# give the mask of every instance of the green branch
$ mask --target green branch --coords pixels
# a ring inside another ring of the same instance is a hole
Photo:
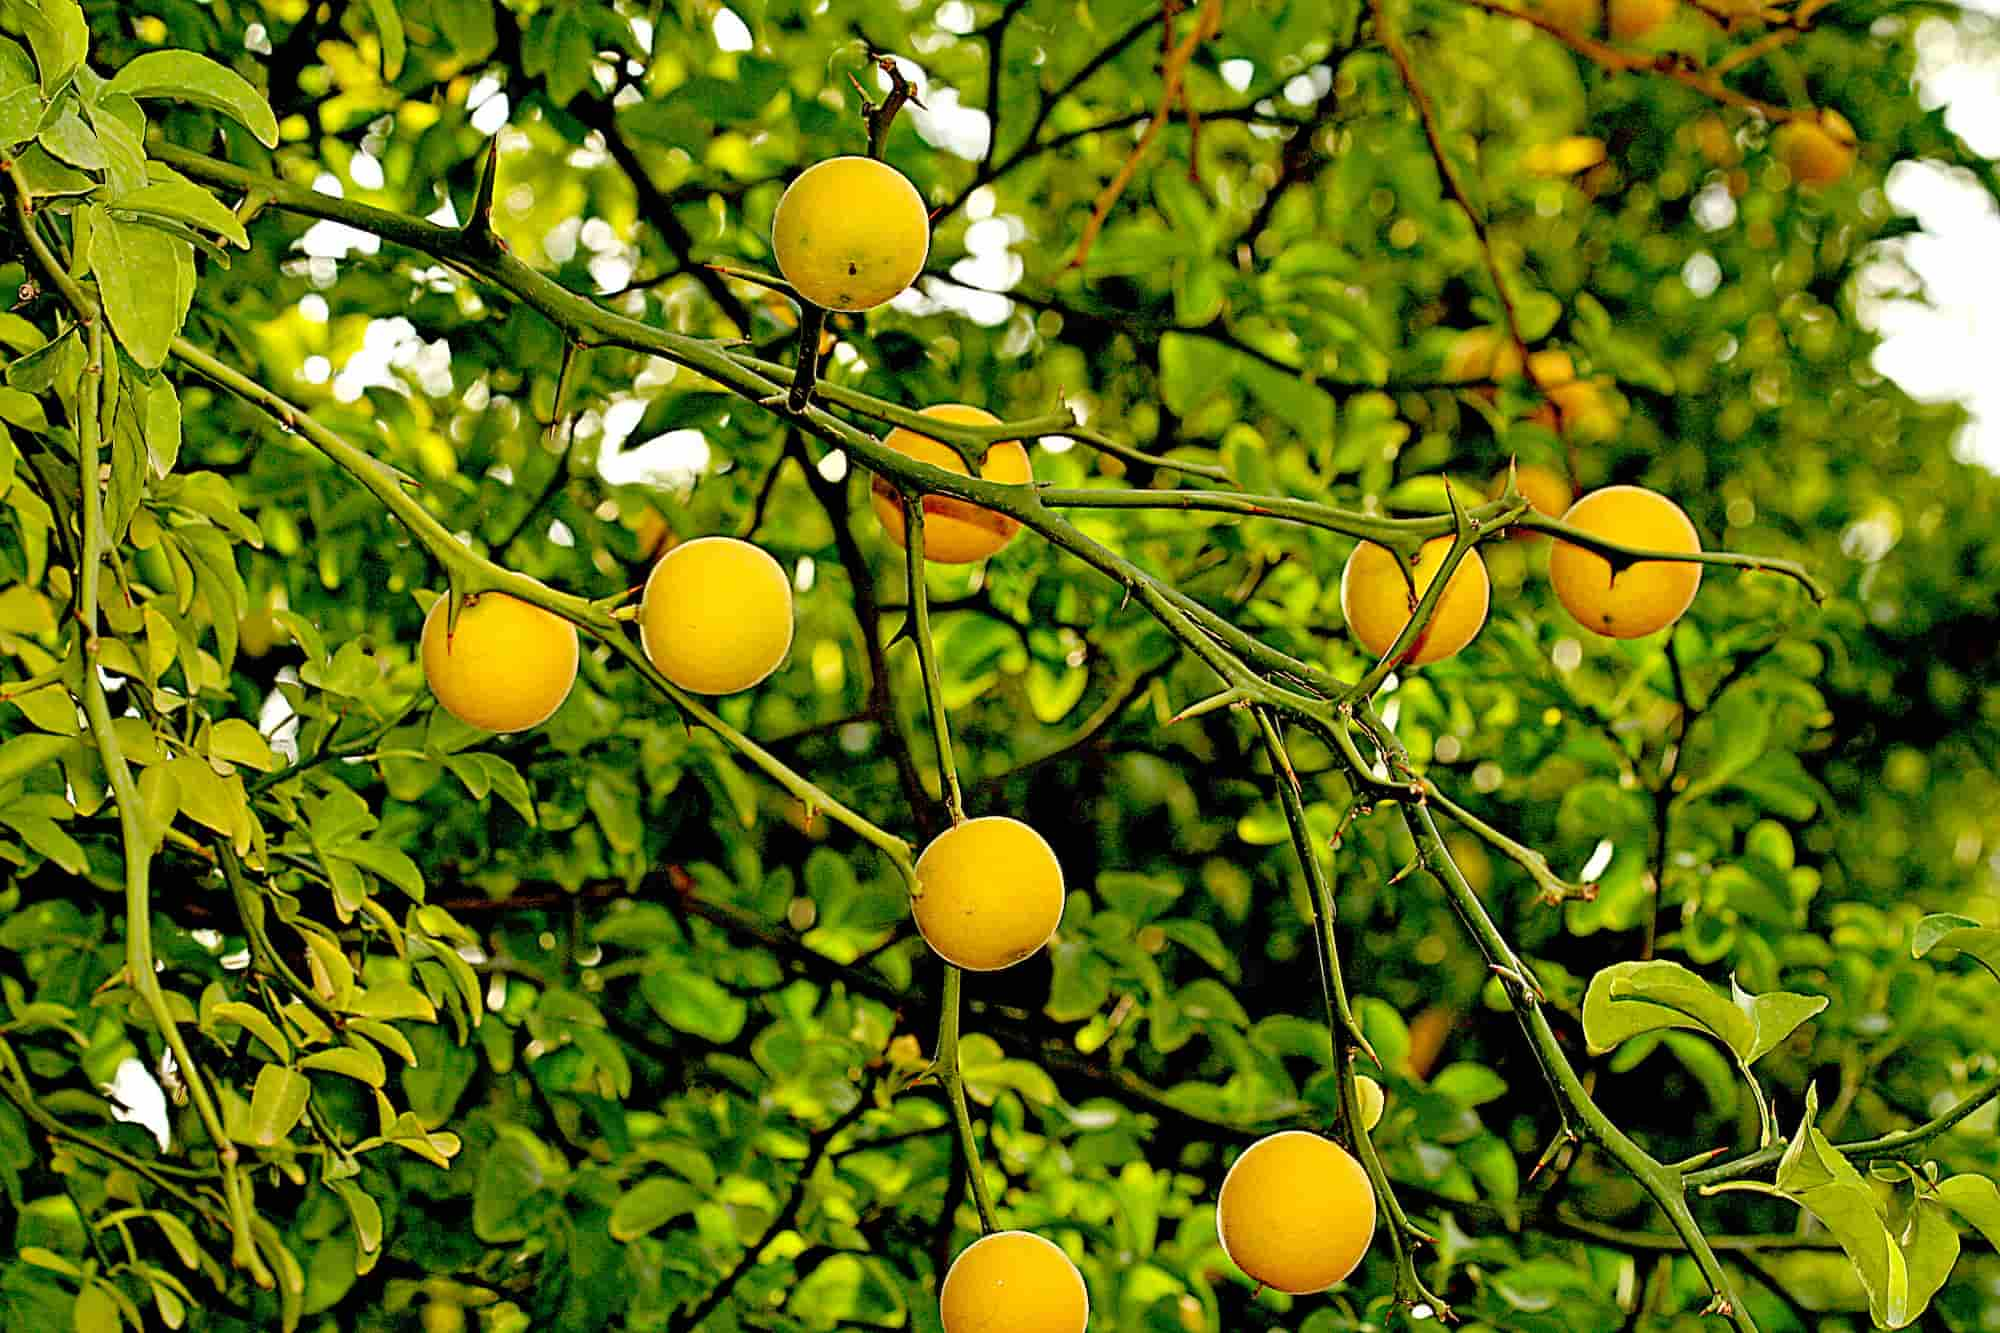
[[[153,944],[150,872],[154,843],[138,789],[117,737],[99,667],[99,583],[106,550],[99,459],[103,428],[114,410],[116,362],[107,365],[103,313],[94,296],[80,286],[47,248],[33,222],[30,197],[18,173],[9,172],[15,216],[31,254],[86,330],[87,359],[77,392],[78,460],[81,530],[76,611],[82,627],[79,698],[116,804],[124,864],[126,978],[176,1062],[202,1124],[217,1152],[232,1239],[232,1261],[261,1286],[269,1289],[275,1280],[254,1242],[249,1197],[234,1144],[230,1141],[206,1078],[181,1033],[161,987]]]
[[[965,1096],[960,1057],[960,1010],[963,972],[955,966],[946,964],[935,1066],[936,1075],[945,1092],[964,1156],[968,1183],[974,1200],[982,1234],[989,1234],[998,1228],[985,1181],[974,1130]]]
[[[902,497],[905,520],[906,557],[911,638],[917,655],[935,741],[940,779],[940,793],[953,826],[965,821],[964,804],[952,746],[948,716],[929,618],[924,538],[925,516],[922,498],[905,493]]]

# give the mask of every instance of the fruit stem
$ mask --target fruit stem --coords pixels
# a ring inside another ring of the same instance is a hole
[[[801,307],[793,381],[786,399],[786,408],[793,413],[803,412],[809,403],[817,381],[819,349],[827,311],[814,303],[800,296]]]
[[[930,625],[925,575],[924,536],[925,513],[921,498],[905,493],[902,497],[906,530],[905,534],[911,638],[917,654],[936,746],[940,778],[940,793],[953,827],[965,822],[962,793],[955,762],[936,651]]]
[[[959,968],[946,963],[936,1060],[936,1074],[945,1092],[964,1156],[968,1183],[979,1219],[981,1235],[991,1234],[997,1227],[981,1164],[973,1125],[964,1092],[960,1061],[960,1005],[963,973]]]

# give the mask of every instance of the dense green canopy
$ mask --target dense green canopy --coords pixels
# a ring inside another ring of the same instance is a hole
[[[1953,454],[1958,412],[1914,403],[1873,370],[1857,293],[1899,286],[1888,170],[1913,158],[1992,177],[1911,88],[1920,30],[1959,16],[1927,3],[1507,0],[506,0],[0,0],[0,288],[21,297],[0,319],[0,1225],[0,1327],[18,1329],[938,1329],[938,1285],[954,1256],[989,1226],[1032,1230],[1062,1245],[1090,1284],[1093,1329],[1371,1329],[1435,1318],[1500,1330],[1990,1328],[2000,1321],[1994,1027],[2000,1008],[2000,484]],[[887,306],[829,318],[810,405],[789,403],[801,323],[768,241],[779,194],[808,164],[874,150],[935,210],[925,275]],[[1588,633],[1557,603],[1511,459],[1570,488],[1639,483],[1678,501],[1713,554],[1678,626],[1626,642]],[[1260,1291],[1218,1244],[1215,1190],[1245,1144],[1283,1128],[1317,1129],[1361,1158],[1381,1208],[1369,1257],[1328,1295]],[[787,662],[757,688],[709,701],[662,678],[629,623],[655,556],[706,534],[754,540],[791,578],[797,625]],[[911,923],[912,858],[959,813],[1020,818],[1053,845],[1069,894],[1049,947],[1009,970],[959,975]],[[434,597],[514,593],[582,628],[581,674],[547,724],[494,736],[435,707],[416,648]],[[1427,537],[1491,575],[1486,628],[1455,658],[1398,670],[1437,597],[1381,662],[1344,627],[1339,571],[1362,536],[1410,557]],[[1025,525],[990,561],[919,567],[870,510],[874,481],[977,501]],[[1036,487],[974,481],[883,449],[887,426],[943,401],[981,405],[1011,427],[938,434],[975,462],[995,437],[1029,442]],[[1355,1074],[1386,1088],[1386,1114],[1363,1133]]]

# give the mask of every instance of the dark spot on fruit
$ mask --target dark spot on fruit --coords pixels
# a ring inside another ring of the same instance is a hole
[[[850,276],[854,276],[859,272],[856,264],[850,261],[848,265],[848,273]]]

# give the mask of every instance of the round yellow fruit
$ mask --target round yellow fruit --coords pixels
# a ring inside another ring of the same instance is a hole
[[[1409,620],[1414,607],[1413,594],[1398,566],[1398,557],[1386,548],[1366,541],[1357,546],[1344,567],[1341,583],[1342,610],[1351,631],[1369,653],[1378,659],[1388,651]],[[1461,651],[1481,631],[1488,609],[1490,586],[1484,563],[1476,549],[1467,552],[1437,603],[1429,623],[1399,664],[1422,665],[1445,659]],[[1411,572],[1415,598],[1427,592],[1452,545],[1452,538],[1440,536],[1425,543]]]
[[[885,163],[867,157],[843,156],[816,163],[798,176],[781,197],[774,216],[772,242],[780,272],[803,298],[833,311],[863,311],[885,303],[907,288],[921,271],[928,254],[930,223],[924,200],[907,178]]]
[[[1363,1129],[1372,1132],[1379,1123],[1386,1107],[1386,1096],[1380,1084],[1370,1077],[1364,1075],[1356,1077],[1356,1089]]]
[[[1218,1198],[1217,1229],[1224,1251],[1243,1272],[1263,1286],[1294,1295],[1322,1291],[1345,1279],[1364,1257],[1375,1231],[1376,1207],[1372,1186],[1359,1162],[1337,1143],[1307,1131],[1284,1131],[1257,1141],[1236,1160],[1225,1178]]]
[[[1574,363],[1567,351],[1559,348],[1540,349],[1529,354],[1527,361],[1529,378],[1537,385],[1545,389],[1571,382],[1575,377]]]
[[[920,890],[913,901],[913,914],[923,939],[944,961],[967,971],[994,971],[1025,960],[1049,941],[1061,920],[1065,895],[1062,869],[1048,843],[1032,827],[1011,818],[994,816],[970,820],[943,833],[928,846],[915,865]]]
[[[1569,613],[1588,629],[1617,639],[1637,638],[1673,624],[1690,606],[1701,581],[1701,565],[1688,562],[1642,561],[1616,570],[1604,556],[1559,539],[1551,552],[1549,576],[1556,595]],[[1563,516],[1563,522],[1586,533],[1625,546],[1661,552],[1695,553],[1701,550],[1698,532],[1682,509],[1666,497],[1639,487],[1623,485],[1601,489],[1583,497]]]
[[[1617,41],[1638,41],[1672,17],[1678,0],[1608,0],[1607,13],[1610,33]]]
[[[1531,464],[1517,466],[1514,470],[1514,484],[1521,495],[1528,501],[1530,511],[1548,518],[1560,518],[1574,500],[1574,492],[1570,482],[1558,472],[1546,467]],[[1489,489],[1489,498],[1498,499],[1506,493],[1508,475],[1504,470],[1495,477]],[[1521,540],[1544,540],[1546,535],[1524,528],[1510,528],[1509,536]]]
[[[1850,123],[1837,111],[1821,110],[1819,121],[1792,120],[1778,127],[1773,136],[1774,151],[1796,182],[1806,186],[1819,187],[1835,183],[1845,177],[1856,159],[1856,137]]]
[[[703,537],[673,547],[655,564],[645,584],[640,611],[641,638],[649,660],[671,682],[696,694],[721,695],[748,689],[765,680],[785,659],[793,638],[792,585],[778,562],[763,549],[735,538]]]
[[[1620,421],[1618,406],[1602,384],[1595,380],[1574,380],[1550,386],[1546,393],[1557,409],[1562,433],[1582,443],[1598,443],[1618,435]]]
[[[1015,519],[953,497],[930,495],[923,496],[925,557],[941,563],[971,563],[993,555],[1005,547],[1021,526]],[[956,474],[968,475],[964,460],[948,445],[899,425],[884,438],[885,446],[906,456]],[[1017,441],[999,441],[990,446],[981,465],[981,479],[1007,484],[1024,484],[1034,480],[1027,450]],[[900,547],[905,541],[906,528],[901,495],[893,485],[878,475],[871,490],[872,507],[891,541]],[[998,424],[999,418],[981,408],[960,404],[941,404],[923,409],[920,414],[949,424],[983,426]]]
[[[496,732],[516,732],[540,725],[564,703],[578,670],[579,648],[575,626],[555,614],[504,593],[489,592],[467,599],[458,612],[455,627],[447,634],[448,595],[435,601],[427,615],[421,633],[421,659],[428,683],[439,704],[466,724]]]
[[[1088,1322],[1089,1303],[1087,1286],[1075,1265],[1052,1241],[1026,1231],[1003,1231],[983,1236],[960,1253],[949,1269],[940,1290],[940,1312],[944,1333],[1084,1333]]]

